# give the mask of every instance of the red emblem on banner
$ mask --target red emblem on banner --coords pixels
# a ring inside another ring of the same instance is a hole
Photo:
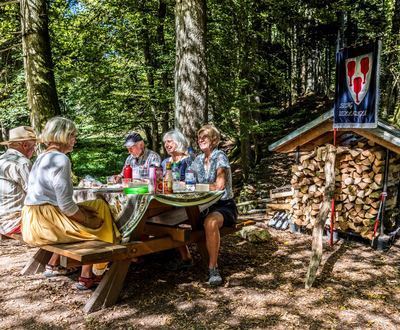
[[[345,63],[346,69],[346,76],[347,86],[355,103],[358,105],[361,103],[365,96],[368,91],[370,83],[373,57],[373,53],[369,53],[354,58],[350,58],[346,59]]]

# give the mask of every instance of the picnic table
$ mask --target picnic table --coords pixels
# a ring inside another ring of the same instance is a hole
[[[133,258],[178,247],[190,243],[196,243],[203,262],[207,262],[208,255],[205,243],[204,231],[199,221],[199,215],[202,210],[219,200],[223,192],[204,192],[182,193],[166,195],[145,194],[137,195],[124,195],[121,189],[99,188],[91,189],[76,189],[74,195],[76,202],[101,197],[109,203],[115,219],[116,224],[121,234],[121,244],[112,244],[99,241],[89,241],[74,243],[42,246],[25,267],[21,274],[33,274],[43,270],[52,253],[60,254],[60,264],[66,268],[70,263],[88,264],[110,262],[110,267],[103,277],[99,285],[93,293],[84,307],[84,311],[88,313],[114,305],[122,289],[125,278]],[[222,235],[235,230],[234,228],[223,228]]]

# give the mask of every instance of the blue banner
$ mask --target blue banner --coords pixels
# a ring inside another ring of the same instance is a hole
[[[379,99],[379,72],[381,41],[377,41],[373,43],[353,48],[345,48],[338,52],[336,56],[336,89],[334,113],[334,128],[373,128],[377,127]]]

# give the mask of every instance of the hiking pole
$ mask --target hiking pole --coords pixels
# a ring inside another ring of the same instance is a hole
[[[379,236],[383,235],[384,231],[384,222],[383,224],[384,211],[385,203],[387,195],[387,183],[388,179],[389,159],[389,151],[390,150],[386,149],[385,166],[385,168],[383,182],[383,187],[382,192],[380,196],[380,203],[376,219],[375,219],[373,236],[371,242],[371,244],[372,248],[375,244],[376,235],[379,223],[380,227]]]

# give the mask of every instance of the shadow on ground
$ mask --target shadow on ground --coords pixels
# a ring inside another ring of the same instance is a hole
[[[309,236],[271,230],[271,241],[253,244],[233,235],[222,238],[220,265],[224,279],[224,285],[215,289],[208,286],[206,272],[201,266],[195,246],[191,247],[196,263],[194,267],[184,272],[165,270],[166,262],[173,257],[174,252],[148,256],[143,264],[131,266],[123,291],[116,306],[85,316],[81,310],[90,293],[77,293],[73,288],[74,278],[62,277],[47,281],[39,275],[23,277],[18,273],[31,251],[15,242],[1,242],[0,267],[0,328],[43,329],[63,329],[68,328],[81,329],[172,328],[176,329],[197,328],[203,329],[305,328],[310,329],[333,328],[349,329],[358,328],[400,328],[400,285],[398,269],[400,250],[396,244],[386,253],[374,251],[368,246],[352,242],[341,242],[331,249],[326,247],[316,284],[309,290],[304,289],[304,280],[310,256],[311,240]]]

